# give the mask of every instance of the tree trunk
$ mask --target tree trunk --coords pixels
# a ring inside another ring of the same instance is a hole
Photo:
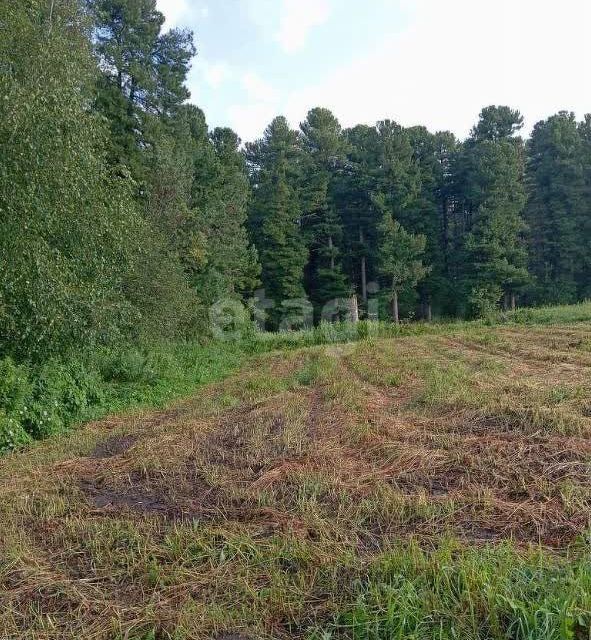
[[[442,205],[442,227],[444,262],[444,271],[448,276],[449,274],[449,208],[448,199],[444,197]]]
[[[358,306],[357,296],[355,294],[351,296],[349,305],[350,305],[350,314],[349,320],[354,323],[358,323],[359,319],[359,315]]]
[[[362,254],[361,261],[361,283],[362,299],[366,304],[367,300],[367,281],[366,260],[366,256]],[[359,231],[359,239],[360,245],[364,243],[363,229],[360,226]],[[361,249],[364,251],[364,248]]]
[[[398,295],[397,290],[393,287],[391,304],[392,320],[398,325],[399,323],[399,316],[398,299]]]
[[[431,323],[432,317],[431,302],[430,295],[423,293],[421,296],[420,315],[421,319]]]
[[[335,266],[335,259],[333,249],[333,241],[332,236],[329,235],[328,240],[328,244],[330,252],[330,267],[334,272]]]
[[[511,310],[514,311],[515,311],[516,307],[516,297],[514,292],[511,292],[510,300]]]

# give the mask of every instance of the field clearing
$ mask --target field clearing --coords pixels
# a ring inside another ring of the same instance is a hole
[[[199,389],[193,397],[166,410],[111,417],[0,460],[0,638],[242,639],[265,638],[590,638],[591,612],[591,322],[550,326],[463,326],[429,334],[275,352],[253,358],[237,375]]]

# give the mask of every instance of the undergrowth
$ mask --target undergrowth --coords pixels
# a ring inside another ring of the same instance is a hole
[[[487,325],[510,324],[567,324],[591,319],[591,301],[575,305],[517,310],[474,322],[444,321],[429,323],[416,322],[397,325],[382,321],[362,321],[356,324],[341,322],[290,332],[270,333],[247,329],[239,336],[207,343],[194,342],[153,344],[149,346],[99,350],[63,360],[55,359],[38,364],[16,363],[8,357],[0,360],[0,454],[20,448],[35,439],[40,439],[66,431],[76,425],[111,413],[141,406],[159,408],[174,399],[191,393],[198,385],[222,379],[237,369],[249,356],[277,350],[286,350],[380,338],[445,334],[451,331],[471,331]]]

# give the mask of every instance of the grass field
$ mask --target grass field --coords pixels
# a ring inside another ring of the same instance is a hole
[[[201,387],[188,399],[167,408],[111,417],[0,459],[0,639],[188,639],[249,640],[257,638],[450,639],[591,639],[591,314],[577,311],[538,311],[492,327],[482,323],[439,326],[392,338],[369,337],[356,342],[296,348],[308,338],[272,338],[282,350],[250,357],[241,370],[224,380]]]

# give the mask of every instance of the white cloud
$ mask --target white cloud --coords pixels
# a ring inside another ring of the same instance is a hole
[[[274,87],[254,72],[250,71],[245,73],[244,73],[241,79],[242,85],[251,100],[253,101],[265,103],[276,103],[279,98],[279,94],[274,88]]]
[[[209,8],[207,4],[203,3],[197,3],[193,0],[157,0],[157,7],[165,16],[166,20],[165,25],[167,29],[186,26],[193,23],[195,17],[206,19],[209,15]]]
[[[203,59],[198,59],[197,68],[201,69],[202,75],[207,84],[213,88],[218,88],[226,81],[232,77],[232,72],[229,66],[223,62],[209,63]]]
[[[587,33],[591,18],[591,2],[585,0],[470,0],[396,0],[407,15],[390,27],[391,35],[375,42],[314,84],[306,84],[307,68],[302,68],[289,79],[290,89],[282,89],[265,80],[265,66],[252,61],[247,71],[218,62],[209,64],[199,56],[190,77],[196,103],[202,104],[208,88],[220,89],[218,96],[222,103],[216,114],[225,121],[223,103],[231,105],[225,110],[231,125],[246,140],[259,137],[274,115],[284,113],[296,127],[310,108],[319,105],[331,108],[345,127],[391,117],[406,126],[423,123],[432,130],[450,129],[463,138],[475,122],[481,108],[489,104],[507,104],[521,110],[525,117],[528,131],[536,121],[562,109],[575,110],[579,118],[591,109],[591,85],[587,80],[587,68],[591,55],[591,40]],[[304,46],[312,28],[330,18],[330,0],[240,0],[244,19],[253,21],[263,35],[276,40],[285,51],[295,51]],[[206,6],[204,0],[158,0],[170,22],[179,21],[189,5],[194,17],[198,6]],[[222,92],[237,86],[244,96],[231,98]],[[347,3],[360,0],[338,0],[333,7],[345,10]],[[345,50],[349,44],[341,41],[338,46]]]
[[[587,34],[591,9],[587,0],[562,0],[559,6],[552,0],[415,0],[412,5],[410,26],[401,34],[380,43],[366,55],[342,67],[321,83],[294,91],[285,101],[284,110],[294,125],[301,121],[309,108],[318,105],[330,107],[346,126],[362,122],[371,123],[386,117],[398,120],[404,125],[424,124],[433,129],[450,129],[460,136],[466,135],[482,107],[494,103],[508,104],[521,110],[526,117],[528,126],[560,109],[591,110],[591,88],[586,79],[586,62],[591,58],[591,41]]]
[[[172,28],[180,26],[186,23],[188,18],[191,14],[190,0],[157,0],[157,7],[165,16],[166,20],[165,24],[167,28]]]
[[[282,0],[242,0],[241,6],[245,16],[263,32],[271,32],[277,27],[278,3]]]
[[[312,29],[326,22],[331,14],[331,6],[328,0],[281,0],[281,9],[278,29],[275,35],[275,39],[286,53],[295,53],[304,47],[309,34]]]
[[[270,84],[253,71],[248,71],[241,76],[241,84],[245,91],[248,102],[233,105],[228,108],[227,113],[231,127],[235,129],[243,139],[248,141],[260,137],[264,129],[279,112],[281,94]]]
[[[260,102],[250,104],[232,105],[227,110],[227,114],[229,122],[229,126],[235,130],[244,141],[251,141],[260,137],[266,127],[278,113],[275,105],[271,103]]]

